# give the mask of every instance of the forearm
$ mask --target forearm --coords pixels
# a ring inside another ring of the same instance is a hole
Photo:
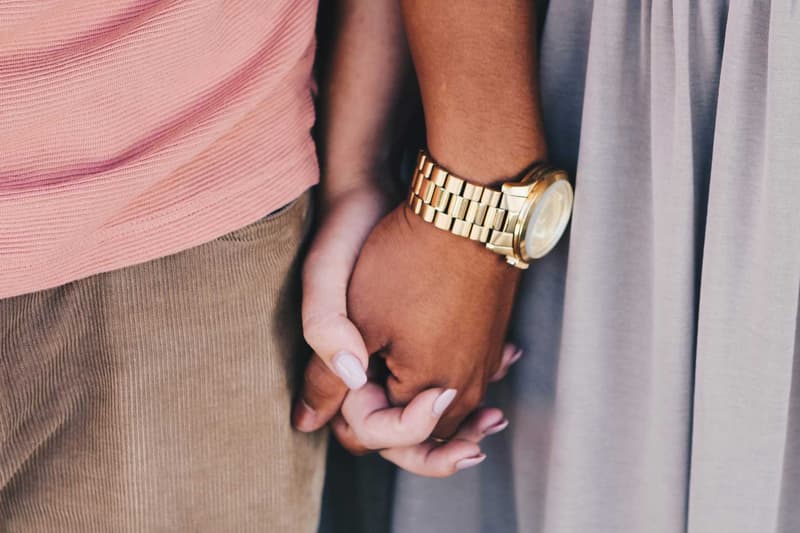
[[[515,176],[535,160],[545,158],[546,150],[539,107],[536,56],[536,21],[534,0],[461,0],[454,2],[435,0],[401,0],[408,40],[419,82],[424,106],[429,150],[442,165],[470,180],[486,183]]]
[[[341,0],[337,3],[331,44],[332,50],[328,69],[320,83],[320,157],[325,199],[335,198],[340,194],[382,174],[396,130],[398,104],[406,90],[410,64],[403,28],[400,8],[396,0]]]

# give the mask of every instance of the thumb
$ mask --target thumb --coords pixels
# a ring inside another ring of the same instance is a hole
[[[305,290],[303,305],[303,329],[306,342],[316,351],[306,368],[301,396],[293,411],[293,423],[300,431],[313,431],[325,425],[337,412],[348,390],[362,388],[367,382],[366,367],[369,356],[363,340],[355,325],[342,313],[332,306],[333,300],[325,301],[324,294],[336,296],[331,287],[318,287],[316,293],[310,285],[304,283]]]
[[[369,354],[359,331],[347,317],[346,310],[347,286],[363,242],[380,216],[380,204],[376,198],[368,198],[373,192],[366,190],[361,194],[351,194],[336,204],[326,217],[310,249],[303,268],[303,292],[302,311],[304,338],[316,354],[311,360],[305,372],[303,391],[293,410],[293,423],[300,431],[313,431],[325,425],[339,409],[348,389],[357,389],[366,385]]]
[[[335,416],[343,402],[348,390],[342,381],[331,372],[319,356],[314,355],[306,368],[301,398],[296,401],[292,414],[292,424],[299,430],[305,432],[314,431],[322,427]]]
[[[363,339],[357,328],[347,317],[347,287],[362,245],[379,216],[379,212],[375,206],[350,195],[332,209],[321,226],[305,261],[303,272],[303,299],[302,304],[303,330],[306,341],[326,365],[351,389],[358,389],[366,383],[369,356]]]
[[[305,339],[320,359],[349,389],[358,389],[367,383],[367,371],[369,356],[363,338],[353,323],[343,314],[332,312],[326,314],[314,315],[303,320],[303,328]]]

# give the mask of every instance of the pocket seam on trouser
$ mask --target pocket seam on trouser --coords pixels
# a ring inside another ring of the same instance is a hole
[[[243,242],[258,240],[275,236],[286,229],[297,219],[303,220],[308,214],[311,191],[306,191],[295,199],[252,223],[217,238],[218,241]]]

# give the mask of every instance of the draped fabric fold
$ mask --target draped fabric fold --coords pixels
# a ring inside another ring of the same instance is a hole
[[[800,6],[792,0],[742,2],[678,0],[671,2],[593,2],[561,0],[548,5],[541,45],[541,78],[546,127],[553,159],[576,175],[576,204],[569,240],[527,272],[511,333],[527,352],[508,380],[493,391],[491,399],[510,412],[511,428],[486,440],[487,462],[444,482],[398,473],[392,527],[396,533],[438,531],[483,532],[800,532],[800,361],[798,335],[798,296],[800,292]]]

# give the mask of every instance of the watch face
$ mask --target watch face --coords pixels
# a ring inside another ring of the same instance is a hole
[[[547,254],[559,240],[565,229],[570,217],[573,200],[573,194],[571,186],[566,179],[558,179],[547,186],[546,190],[536,199],[535,204],[529,212],[524,239],[525,255],[530,259],[537,259]]]

